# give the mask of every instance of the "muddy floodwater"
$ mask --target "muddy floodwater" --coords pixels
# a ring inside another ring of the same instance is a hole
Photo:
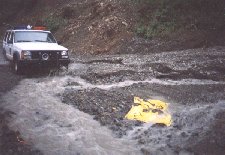
[[[205,154],[220,154],[225,152],[225,51],[224,47],[215,47],[215,48],[180,51],[160,53],[148,55],[114,55],[74,57],[73,62],[69,67],[69,71],[63,70],[56,74],[25,77],[15,88],[3,96],[3,108],[7,111],[12,111],[9,123],[10,128],[21,133],[22,138],[37,149],[47,155],[104,154],[116,155],[121,154],[133,155],[140,154],[172,155]],[[172,116],[173,124],[169,127],[127,120],[124,117],[133,104],[133,98],[136,96],[146,99],[159,99],[169,104],[169,112]]]

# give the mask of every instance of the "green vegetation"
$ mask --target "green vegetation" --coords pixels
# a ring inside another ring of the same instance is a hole
[[[138,6],[139,18],[138,16],[139,21],[136,27],[136,33],[141,36],[148,38],[157,37],[161,37],[166,36],[171,33],[177,30],[183,29],[190,30],[211,30],[220,29],[225,26],[224,22],[225,20],[224,10],[225,2],[224,0],[165,0],[131,0],[134,4]]]
[[[48,27],[49,30],[53,32],[57,31],[60,27],[65,26],[67,24],[67,20],[61,17],[47,17],[43,22],[46,27]]]

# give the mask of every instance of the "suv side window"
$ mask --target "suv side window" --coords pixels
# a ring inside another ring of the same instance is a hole
[[[11,32],[10,31],[7,38],[7,42],[12,42],[13,40],[13,33]]]
[[[6,32],[4,38],[5,43],[7,40],[8,32]]]
[[[8,42],[9,41],[11,36],[11,32],[8,32],[7,39],[6,37],[6,42]]]

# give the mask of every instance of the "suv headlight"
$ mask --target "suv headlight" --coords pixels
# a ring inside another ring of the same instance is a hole
[[[67,59],[69,58],[68,53],[68,51],[62,51],[61,54],[62,58]]]
[[[61,54],[63,56],[67,56],[68,55],[68,51],[62,51]]]
[[[31,59],[31,51],[22,51],[21,54],[21,58],[24,59]]]
[[[22,51],[23,55],[26,56],[30,56],[31,54],[31,52],[29,51]]]

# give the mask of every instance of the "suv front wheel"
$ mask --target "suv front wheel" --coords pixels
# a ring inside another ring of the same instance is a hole
[[[6,52],[3,48],[3,55],[6,60],[7,60],[6,53]]]
[[[19,63],[18,59],[14,59],[13,61],[12,68],[13,66],[13,71],[17,74],[21,74],[22,68],[21,64]]]

